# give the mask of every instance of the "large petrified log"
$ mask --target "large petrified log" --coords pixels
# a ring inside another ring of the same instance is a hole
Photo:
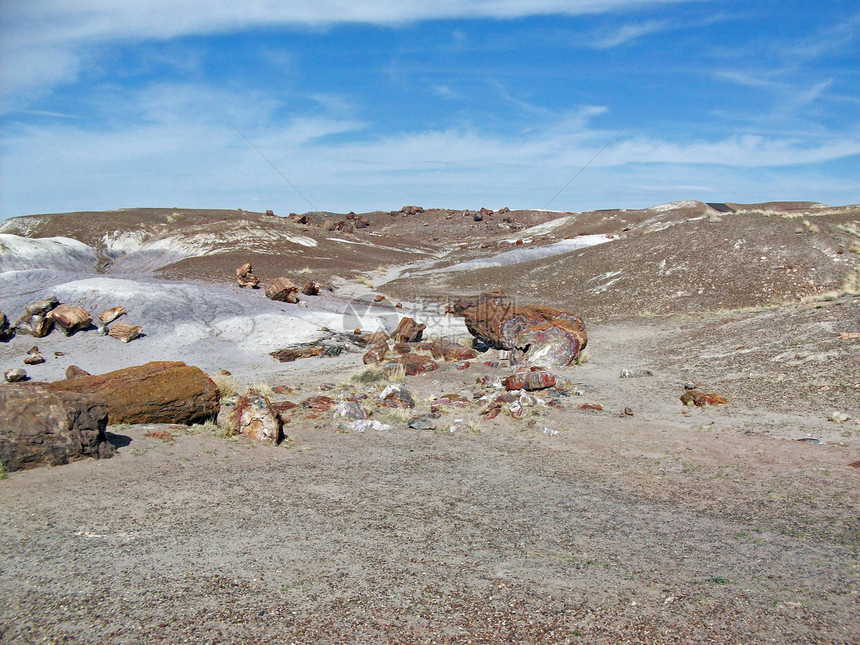
[[[582,318],[575,314],[552,308],[537,306],[517,306],[509,296],[502,292],[484,293],[472,299],[458,301],[452,308],[453,312],[464,316],[466,327],[477,340],[479,345],[515,351],[512,357],[515,362],[532,365],[555,366],[565,366],[576,360],[587,343],[587,335]]]
[[[108,410],[109,423],[164,423],[191,424],[204,421],[218,414],[220,393],[214,382],[197,367],[189,366],[182,362],[165,362],[153,362],[100,375],[86,376],[50,383],[51,390],[60,390],[91,394],[105,402]]]
[[[7,470],[12,471],[46,465],[59,465],[89,457],[104,458],[112,456],[115,450],[106,438],[107,410],[104,404],[96,397],[84,394],[52,390],[45,384],[27,384],[0,387],[0,461]]]
[[[427,325],[418,323],[413,319],[409,317],[403,317],[400,321],[396,330],[391,334],[391,338],[396,342],[419,342],[422,338],[423,332]]]

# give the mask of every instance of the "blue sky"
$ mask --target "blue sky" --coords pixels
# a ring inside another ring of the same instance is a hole
[[[287,212],[391,210],[407,204],[456,208],[639,208],[679,199],[725,201],[812,200],[835,204],[860,203],[860,5],[854,0],[824,2],[703,0],[452,0],[387,2],[370,0],[223,1],[219,0],[0,0],[0,218],[33,213],[146,206],[211,207]],[[297,189],[284,180],[259,154],[264,155]],[[591,164],[558,193],[591,160]]]

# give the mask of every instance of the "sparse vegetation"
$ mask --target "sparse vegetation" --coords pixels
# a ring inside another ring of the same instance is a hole
[[[252,385],[248,387],[247,392],[255,392],[269,399],[274,398],[275,394],[272,389],[272,388],[267,382],[263,381],[255,381]]]
[[[215,383],[219,390],[222,399],[232,397],[238,393],[238,387],[232,376],[221,374],[216,374],[214,375],[210,375],[210,379]]]
[[[0,463],[0,480],[5,480],[8,476],[8,472],[5,466],[6,465],[1,462]]]

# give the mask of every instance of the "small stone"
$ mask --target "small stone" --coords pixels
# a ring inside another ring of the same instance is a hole
[[[834,411],[829,417],[829,421],[836,423],[842,423],[846,422],[851,418],[847,414],[838,411]]]
[[[334,419],[343,418],[354,420],[367,419],[367,413],[357,401],[340,401],[337,405],[333,414]]]
[[[118,306],[104,311],[99,314],[98,318],[102,325],[107,325],[109,324],[119,317],[125,314],[127,312],[123,306]]]
[[[270,299],[294,304],[298,303],[298,297],[299,287],[290,280],[284,277],[276,277],[267,284],[265,291],[266,296]]]
[[[462,371],[463,370],[469,369],[470,365],[470,362],[466,360],[462,361],[458,361],[454,362],[454,367],[458,370]]]
[[[27,375],[25,370],[20,368],[12,368],[14,369],[9,369],[4,372],[4,377],[7,382],[11,383],[24,381],[28,379]]]
[[[727,400],[723,397],[714,393],[706,393],[695,390],[688,390],[679,398],[685,406],[692,404],[698,407],[702,407],[706,405],[712,405],[726,404]]]
[[[45,363],[45,359],[41,353],[35,352],[37,353],[30,354],[25,358],[23,362],[28,365],[35,365]]]
[[[584,403],[579,406],[580,410],[591,411],[603,411],[602,405],[595,403]]]
[[[93,322],[92,316],[82,307],[64,304],[60,304],[55,308],[50,311],[48,315],[66,336],[70,336],[79,331],[86,330]]]
[[[155,430],[144,434],[145,437],[155,438],[164,441],[175,441],[175,440],[171,433],[165,430]]]
[[[59,302],[57,298],[52,295],[29,304],[25,310],[27,315],[33,316],[34,315],[44,315],[58,306]]]
[[[379,394],[379,399],[382,404],[389,407],[400,408],[415,408],[415,403],[408,389],[404,384],[394,383],[389,385]]]
[[[108,335],[123,342],[127,343],[140,337],[142,332],[142,327],[138,325],[131,325],[117,321],[109,330]]]
[[[541,426],[540,428],[543,433],[549,436],[557,436],[559,433],[559,431],[551,428],[547,426]]]
[[[634,412],[632,408],[626,407],[625,407],[623,411],[623,415],[626,416],[633,416]]]
[[[644,377],[653,376],[653,373],[649,370],[623,369],[620,374],[620,378],[639,378]]]
[[[410,419],[407,424],[410,428],[418,430],[434,430],[436,425],[433,425],[432,420],[426,416],[418,416]]]
[[[68,380],[92,375],[90,373],[75,365],[71,365],[66,369],[65,376],[67,380]]]
[[[251,263],[246,263],[236,269],[235,273],[236,273],[237,284],[241,287],[249,287],[254,289],[258,288],[260,280],[253,272]]]
[[[554,375],[546,371],[538,370],[537,371],[523,372],[512,375],[503,380],[503,384],[507,390],[519,390],[523,389],[531,391],[544,389],[555,386],[556,380]]]

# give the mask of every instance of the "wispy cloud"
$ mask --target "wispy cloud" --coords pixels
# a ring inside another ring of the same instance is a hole
[[[670,27],[668,23],[664,21],[645,21],[647,22],[625,24],[615,29],[610,32],[600,36],[593,42],[593,46],[599,49],[607,49],[616,47],[636,40],[644,36],[665,30]]]

